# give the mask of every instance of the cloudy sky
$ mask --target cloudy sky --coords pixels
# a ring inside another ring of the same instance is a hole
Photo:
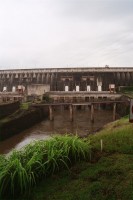
[[[0,0],[0,69],[9,68],[7,69],[16,68],[27,68],[56,67],[102,67],[106,65],[114,67],[118,66],[129,67],[133,66],[133,0]]]

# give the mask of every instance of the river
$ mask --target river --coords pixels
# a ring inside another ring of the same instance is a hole
[[[94,123],[91,123],[90,118],[90,111],[88,108],[84,110],[75,110],[74,113],[74,120],[75,121],[71,122],[69,116],[69,111],[67,110],[58,110],[54,112],[54,119],[53,121],[49,121],[49,119],[45,120],[22,132],[4,141],[0,142],[0,154],[5,154],[9,152],[15,148],[16,149],[20,149],[20,148],[34,140],[42,139],[46,139],[55,134],[60,133],[58,134],[63,134],[68,133],[77,134],[80,136],[85,136],[90,134],[93,133],[101,128],[106,124],[112,121],[112,111],[108,110],[95,110],[94,115]]]

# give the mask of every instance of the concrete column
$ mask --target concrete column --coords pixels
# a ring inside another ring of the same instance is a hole
[[[115,121],[116,117],[116,103],[114,103],[113,106],[113,121]]]
[[[42,74],[41,82],[43,85],[45,78],[45,74]]]
[[[14,79],[14,74],[11,74],[10,80],[10,84],[12,84]]]
[[[40,83],[40,74],[38,72],[37,77],[37,83]]]
[[[70,120],[73,121],[73,106],[71,105],[69,106],[70,114]]]
[[[54,120],[53,109],[51,105],[49,107],[49,117],[50,121],[53,121]]]
[[[47,73],[46,76],[46,84],[50,83],[49,82],[49,73]]]
[[[53,80],[54,82],[54,73],[52,73],[50,79],[51,90],[53,91],[54,89]]]
[[[95,105],[91,104],[91,122],[94,123],[94,106]]]
[[[36,74],[34,73],[33,72],[32,78],[36,78]]]
[[[22,72],[19,77],[19,84],[23,83],[22,82]]]

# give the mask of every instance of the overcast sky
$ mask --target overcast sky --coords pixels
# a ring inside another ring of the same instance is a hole
[[[98,67],[108,65],[114,67],[118,66],[129,67],[133,66],[133,0],[0,0],[0,69],[23,68],[57,67]]]

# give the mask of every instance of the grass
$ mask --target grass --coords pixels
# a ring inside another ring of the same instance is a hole
[[[120,89],[120,91],[125,92],[127,92],[130,91],[128,92],[133,91],[133,86],[121,86]]]
[[[120,92],[124,94],[126,96],[130,98],[133,98],[133,86],[123,86],[125,87],[121,87]]]
[[[124,200],[133,200],[133,125],[128,122],[128,116],[119,120],[109,124],[105,126],[103,130],[87,139],[90,140],[91,148],[91,161],[81,161],[72,166],[69,171],[64,170],[49,177],[44,180],[35,188],[33,192],[28,195],[24,196],[23,195],[23,199],[38,200],[76,200]],[[102,138],[103,142],[103,151],[101,152],[100,142]]]
[[[19,192],[22,192],[21,198],[17,196],[16,199],[25,200],[63,200],[127,200],[133,200],[133,125],[128,122],[128,116],[105,126],[102,131],[83,140],[79,139],[78,137],[60,136],[56,137],[49,141],[45,142],[42,141],[28,145],[22,152],[14,152],[8,159],[4,157],[0,157],[0,168],[11,165],[15,170],[17,167],[16,174],[20,182],[16,181],[15,190],[17,188],[19,183]],[[103,144],[102,152],[100,142],[102,138]],[[28,180],[27,184],[23,183],[23,180]],[[24,168],[29,176],[25,175]],[[9,192],[11,185],[11,181],[8,190]],[[20,166],[18,160],[22,162]],[[13,195],[13,186],[11,192]],[[7,184],[8,185],[9,179],[7,179]],[[35,186],[33,190],[33,186]]]
[[[100,141],[102,138],[103,142],[103,148],[104,152],[108,152],[112,153],[115,152],[132,154],[133,152],[133,124],[132,124],[128,122],[128,118],[126,117],[127,118],[122,118],[122,119],[112,123],[107,126],[101,131],[93,136],[89,137],[90,140],[94,150],[100,151],[101,146],[100,145]]]
[[[32,187],[38,183],[41,179],[49,176],[55,173],[64,168],[69,169],[69,167],[77,161],[84,160],[88,159],[88,154],[90,147],[88,142],[80,139],[76,136],[71,136],[65,135],[67,136],[56,136],[49,140],[45,141],[41,140],[30,144],[20,151],[13,151],[9,157],[1,156],[0,159],[1,163],[0,164],[0,196],[5,198],[8,190],[8,197],[14,197],[24,193],[31,190]]]
[[[131,155],[123,154],[123,155],[115,153],[115,154],[103,157],[100,158],[96,163],[82,162],[77,164],[71,168],[71,173],[68,174],[66,171],[60,173],[47,179],[40,184],[27,199],[38,200],[68,200],[89,200],[87,199],[94,200],[114,200],[121,199],[126,200],[124,199],[133,200],[133,158]]]
[[[26,103],[21,103],[20,108],[20,109],[24,110],[28,110],[31,103],[29,102],[24,102]]]

